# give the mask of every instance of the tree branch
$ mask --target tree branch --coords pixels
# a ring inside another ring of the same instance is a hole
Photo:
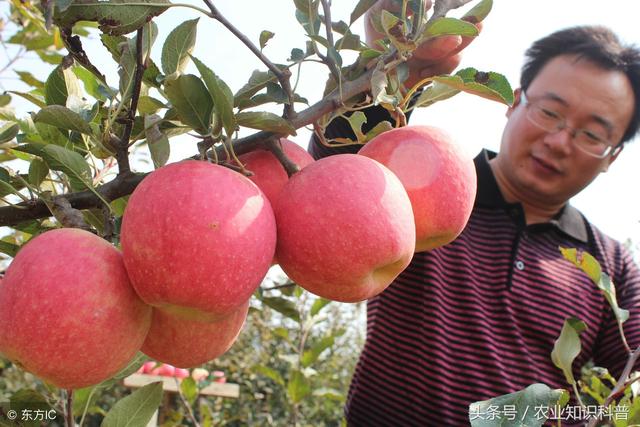
[[[254,53],[268,68],[275,75],[286,94],[289,102],[285,104],[284,113],[284,118],[291,120],[296,114],[294,107],[294,95],[290,83],[291,71],[287,68],[281,69],[273,63],[241,32],[219,12],[211,0],[204,0],[205,4],[209,7],[212,17],[223,25]]]
[[[602,406],[606,409],[620,393],[622,393],[627,386],[627,385],[631,383],[627,381],[633,369],[636,362],[640,356],[640,346],[638,346],[629,357],[627,362],[624,368],[622,373],[616,382],[615,386],[607,398]],[[594,427],[599,420],[596,418],[592,418],[587,425],[587,427]]]
[[[23,203],[13,206],[8,206],[0,207],[0,224],[3,226],[12,226],[28,220],[32,220],[50,217],[52,214],[44,201],[40,200],[36,202]],[[113,180],[95,189],[103,198],[109,202],[124,196],[131,194],[136,187],[146,175],[130,173],[118,176]],[[103,203],[91,190],[84,191],[57,196],[61,198],[65,198],[74,209],[82,210],[102,207]]]
[[[343,99],[349,99],[370,89],[371,85],[371,77],[375,68],[371,68],[355,80],[343,82],[342,91],[336,89],[320,101],[299,113],[289,121],[297,129],[314,123],[321,117],[343,106]],[[50,217],[51,213],[43,201],[26,202],[13,206],[0,207],[0,226],[12,226],[28,220],[32,220]],[[143,179],[145,174],[121,173],[113,180],[95,189],[105,201],[110,201],[131,194],[136,187]],[[282,136],[273,132],[261,131],[246,137],[234,140],[233,145],[235,153],[239,155],[261,148],[268,149],[266,143],[270,138]],[[83,209],[100,208],[104,203],[91,191],[84,191],[59,196],[66,198],[74,209],[82,210]],[[395,62],[395,53],[391,52],[381,59],[386,63]],[[224,148],[220,146],[215,148],[219,158],[224,158]]]

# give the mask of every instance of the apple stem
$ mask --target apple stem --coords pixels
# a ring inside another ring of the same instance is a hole
[[[66,427],[75,427],[75,422],[73,414],[73,400],[74,394],[73,389],[66,390],[67,397],[66,402],[65,415]]]
[[[280,142],[279,138],[273,137],[268,139],[265,143],[266,147],[275,155],[278,160],[282,165],[286,171],[289,177],[290,177],[301,169],[285,154],[285,153]]]

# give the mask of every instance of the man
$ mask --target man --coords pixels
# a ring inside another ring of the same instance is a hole
[[[573,316],[585,322],[588,329],[581,334],[582,351],[574,363],[575,374],[588,359],[618,375],[629,357],[608,304],[589,278],[561,256],[558,246],[575,247],[594,255],[616,284],[619,305],[632,313],[623,328],[632,350],[640,344],[640,271],[625,248],[590,224],[568,201],[615,161],[625,145],[638,131],[640,96],[640,51],[622,46],[608,29],[597,27],[579,27],[559,31],[534,43],[529,50],[514,104],[506,110],[508,119],[498,154],[484,150],[475,160],[478,178],[478,191],[473,212],[464,232],[450,245],[415,255],[410,266],[383,293],[368,302],[367,339],[351,384],[345,412],[349,426],[374,426],[379,425],[468,426],[468,404],[516,391],[535,383],[544,383],[553,388],[570,388],[561,371],[552,364],[550,353],[566,318]],[[327,138],[352,135],[345,120],[334,120],[325,133]],[[325,148],[313,137],[309,150],[316,158],[348,150]],[[389,117],[382,108],[368,109],[368,128]]]

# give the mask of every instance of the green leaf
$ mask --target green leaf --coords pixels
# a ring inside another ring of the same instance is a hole
[[[301,61],[306,57],[305,53],[302,49],[296,48],[295,48],[291,50],[291,54],[289,60],[293,62],[297,62]]]
[[[36,51],[36,53],[40,58],[40,59],[46,63],[54,65],[57,65],[61,63],[64,57],[64,56],[56,52],[45,51],[39,50],[40,51]]]
[[[91,168],[82,155],[57,145],[49,144],[42,148],[43,157],[50,169],[63,172],[68,176],[71,182],[72,189],[77,190],[82,190],[88,188],[92,188],[92,181]]]
[[[0,196],[3,197],[10,194],[17,194],[18,190],[9,182],[2,180],[0,180]]]
[[[600,290],[611,307],[619,324],[621,324],[628,320],[630,314],[628,310],[620,308],[617,301],[616,288],[609,275],[603,273],[597,260],[587,252],[583,251],[579,252],[574,248],[565,248],[561,247],[560,250],[564,258],[570,261],[580,269],[587,274]]]
[[[171,3],[167,0],[137,0],[134,4],[129,0],[111,0],[107,2],[98,0],[75,0],[66,10],[62,11],[57,6],[54,16],[54,21],[60,28],[71,28],[77,21],[87,21],[98,22],[101,31],[110,35],[123,35],[136,30],[144,25],[154,17],[159,15],[168,9]]]
[[[73,67],[73,71],[77,77],[77,78],[81,80],[84,86],[85,91],[94,98],[99,101],[105,101],[111,97],[110,90],[103,85],[97,78],[95,75],[83,67],[77,66]]]
[[[183,71],[187,64],[191,53],[195,45],[196,39],[198,18],[186,21],[177,26],[167,37],[162,49],[161,64],[163,72],[167,75]]]
[[[235,132],[236,126],[236,122],[233,110],[234,104],[234,99],[232,91],[225,82],[218,78],[218,76],[203,63],[193,56],[192,58],[206,85],[212,98],[214,105],[214,113],[218,121],[221,122],[227,135],[230,136]]]
[[[393,125],[388,121],[385,120],[377,124],[370,131],[369,130],[365,136],[365,142],[371,141],[374,138],[382,133],[383,133],[389,130],[393,129]]]
[[[56,127],[62,129],[74,131],[89,135],[93,134],[91,126],[78,114],[65,107],[58,105],[50,105],[40,110],[34,117],[34,121],[48,124]]]
[[[518,427],[522,426],[531,427],[541,427],[548,418],[548,414],[543,414],[535,410],[536,407],[552,408],[566,397],[566,391],[561,389],[555,391],[544,384],[532,384],[523,390],[486,400],[473,403],[469,406],[469,418],[472,427]],[[514,410],[509,412],[513,415],[513,420],[509,420],[502,414],[498,417],[492,417],[491,414],[496,414],[496,411],[505,411],[505,406]]]
[[[267,83],[277,80],[276,76],[270,72],[262,72],[256,69],[252,74],[247,84],[244,85],[234,96],[234,106],[238,106],[242,100],[247,99],[251,97],[258,92],[266,87]]]
[[[100,38],[103,45],[110,53],[114,61],[119,63],[121,55],[121,50],[120,46],[124,43],[126,43],[128,39],[123,36],[113,36],[106,34],[100,34]]]
[[[286,340],[289,340],[289,330],[283,327],[277,327],[272,330],[272,333],[278,337],[282,338]]]
[[[150,96],[140,96],[138,103],[138,111],[143,115],[155,114],[158,110],[163,109],[167,107],[163,102],[157,99]]]
[[[407,38],[404,29],[404,24],[399,18],[386,10],[382,10],[381,17],[381,22],[384,32],[395,47],[401,52],[412,51],[416,48],[416,43]]]
[[[261,50],[264,49],[264,48],[269,40],[274,37],[275,33],[271,32],[272,31],[263,30],[260,35],[259,38],[259,42]]]
[[[140,388],[130,395],[118,401],[108,413],[101,425],[103,427],[129,427],[146,426],[153,415],[160,405],[163,393],[162,382],[155,382]]]
[[[187,377],[182,380],[180,384],[180,389],[185,398],[189,402],[192,406],[199,394],[199,390],[195,380],[191,377]]]
[[[601,280],[602,271],[600,265],[596,259],[586,251],[582,251],[578,252],[578,250],[574,248],[569,248],[559,247],[560,251],[564,258],[570,261],[577,267],[587,274],[590,279],[596,284]]]
[[[28,179],[29,183],[36,187],[39,187],[49,173],[49,169],[46,163],[42,160],[38,158],[34,158],[31,162],[29,168],[28,175]]]
[[[564,324],[559,337],[555,342],[551,357],[554,365],[562,370],[568,383],[573,386],[576,382],[572,370],[572,363],[581,351],[581,344],[579,336],[587,327],[585,323],[574,317],[565,320]]]
[[[416,101],[415,106],[416,108],[421,107],[426,107],[435,103],[452,97],[459,93],[460,93],[460,89],[458,89],[449,85],[436,81],[431,85],[426,88],[420,95]]]
[[[343,402],[345,398],[344,394],[338,390],[330,388],[324,388],[314,389],[312,393],[314,397],[333,400],[337,402]]]
[[[471,23],[463,20],[449,17],[442,17],[433,21],[425,30],[423,34],[424,37],[434,37],[448,35],[457,35],[473,37],[479,34],[478,28]]]
[[[207,134],[212,121],[213,101],[204,83],[195,75],[188,74],[180,76],[176,79],[165,82],[165,91],[168,98],[177,112],[180,119],[183,123],[192,127],[198,132],[202,134]]]
[[[34,92],[35,93],[29,93],[14,91],[7,91],[13,94],[17,95],[25,99],[34,104],[40,108],[43,108],[47,106],[46,102],[43,97]]]
[[[399,104],[399,99],[395,96],[387,93],[388,78],[387,73],[384,72],[384,65],[382,61],[379,61],[371,77],[371,89],[375,105],[390,105],[394,107]]]
[[[97,385],[97,387],[104,388],[110,388],[115,384],[121,381],[125,378],[136,372],[145,362],[149,360],[147,356],[140,352],[138,352],[128,363],[125,367],[124,367],[116,374],[112,378],[108,379]],[[112,202],[112,206],[115,205],[116,201]],[[116,200],[124,200],[121,198]]]
[[[18,245],[7,242],[0,240],[0,252],[1,252],[11,257],[15,257],[20,247]]]
[[[350,33],[336,41],[335,45],[336,49],[347,49],[360,51],[364,48],[361,43],[360,36]]]
[[[44,83],[38,79],[29,72],[23,71],[15,71],[18,75],[20,79],[20,80],[29,85],[36,88],[44,88]]]
[[[289,380],[287,387],[287,393],[292,403],[296,404],[301,402],[306,397],[311,394],[311,386],[309,381],[300,370],[294,369],[290,372]]]
[[[249,128],[263,130],[290,135],[296,135],[296,130],[287,120],[273,113],[267,112],[241,112],[236,115],[237,123],[241,126],[247,127]]]
[[[491,11],[493,4],[493,0],[483,0],[480,2],[466,13],[463,18],[473,23],[477,23],[485,19]]]
[[[264,297],[262,300],[263,304],[275,310],[283,315],[296,321],[300,323],[300,318],[298,310],[293,302],[284,298],[274,297]]]
[[[356,20],[367,12],[378,0],[359,0],[359,1],[355,8],[352,12],[350,16],[350,24],[353,24]]]
[[[4,93],[0,95],[0,107],[6,107],[11,101],[11,97],[8,93]]]
[[[14,139],[20,130],[19,124],[9,122],[0,128],[0,144],[8,142]]]
[[[314,302],[310,310],[310,316],[312,317],[316,315],[325,307],[333,301],[323,298],[317,298]]]
[[[367,118],[365,114],[361,111],[357,111],[349,116],[345,117],[348,121],[352,130],[358,141],[364,141],[365,137],[362,131],[362,126],[367,123]]]
[[[259,374],[263,375],[272,380],[276,383],[284,387],[285,383],[280,373],[273,369],[262,365],[257,365],[254,367],[254,371]]]
[[[121,95],[122,102],[126,103],[131,98],[135,81],[136,59],[136,42],[133,40],[128,40],[120,45],[120,51],[118,73],[120,79],[119,82],[119,91]]]
[[[148,145],[153,163],[156,169],[166,164],[170,156],[170,146],[168,137],[160,130],[158,124],[162,119],[158,116],[145,116],[144,120],[146,141]]]
[[[308,35],[312,36],[317,35],[320,29],[321,23],[318,13],[318,8],[319,2],[313,1],[305,5],[303,9],[297,9],[295,13],[296,18],[298,22],[302,25]]]
[[[47,105],[65,105],[68,94],[63,72],[58,65],[49,75],[45,84],[45,101]]]
[[[456,89],[508,105],[513,104],[513,91],[508,81],[503,75],[493,72],[480,72],[473,68],[466,68],[459,71],[453,76],[437,76],[433,78],[433,81],[441,83]]]
[[[301,361],[303,367],[308,367],[315,363],[322,352],[334,345],[335,340],[334,336],[328,336],[323,338],[313,345],[310,349],[305,351],[302,356]]]

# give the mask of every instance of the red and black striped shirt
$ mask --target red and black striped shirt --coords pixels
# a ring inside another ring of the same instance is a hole
[[[521,204],[508,204],[502,196],[489,165],[489,158],[496,154],[484,150],[475,160],[478,177],[478,191],[473,212],[463,233],[453,242],[441,248],[416,254],[408,268],[381,294],[368,302],[367,338],[351,383],[345,413],[349,426],[462,426],[469,425],[469,404],[523,389],[533,383],[544,383],[553,388],[570,388],[561,371],[553,365],[550,354],[566,318],[574,316],[587,323],[587,330],[581,334],[582,350],[574,364],[576,379],[582,365],[590,359],[616,374],[620,373],[627,359],[612,312],[603,296],[588,277],[560,255],[559,246],[574,247],[593,254],[616,284],[619,305],[632,313],[624,328],[630,346],[634,348],[640,344],[640,270],[624,247],[598,230],[577,210],[569,204],[550,223],[526,225]],[[343,150],[328,149],[312,140],[309,151],[317,158]],[[331,132],[347,133],[333,125]]]

